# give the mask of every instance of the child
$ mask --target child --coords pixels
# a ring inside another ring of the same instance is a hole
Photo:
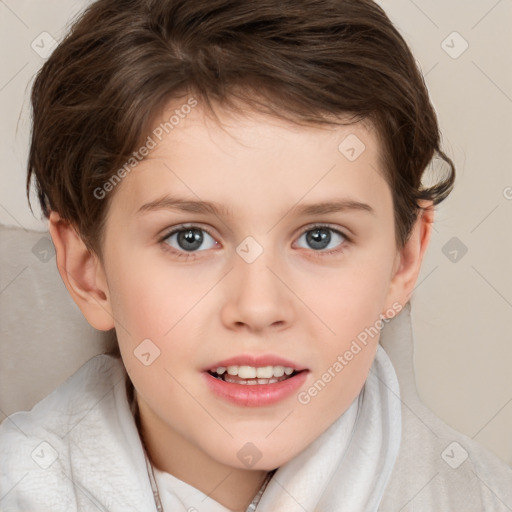
[[[468,440],[469,459],[459,468],[437,469],[437,446],[426,433],[405,422],[396,373],[378,338],[381,327],[407,307],[431,233],[435,206],[449,195],[456,177],[452,162],[441,150],[436,116],[411,52],[380,7],[370,0],[208,0],[99,0],[91,5],[41,69],[32,92],[34,117],[27,186],[34,180],[57,252],[58,269],[68,290],[92,327],[116,333],[119,353],[95,357],[30,412],[12,415],[0,427],[0,506],[2,511],[303,511],[512,511],[512,470]],[[447,163],[448,174],[430,188],[421,187],[423,173],[435,155]],[[446,446],[453,431],[442,425],[434,435]]]

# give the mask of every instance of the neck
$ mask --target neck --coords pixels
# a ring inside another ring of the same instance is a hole
[[[194,487],[233,512],[245,512],[262,485],[267,475],[267,471],[242,469],[225,465],[214,460],[175,431],[167,428],[160,422],[146,421],[146,414],[152,414],[147,409],[144,403],[139,400],[140,415],[137,422],[141,438],[145,446],[149,458],[154,467],[170,474]]]

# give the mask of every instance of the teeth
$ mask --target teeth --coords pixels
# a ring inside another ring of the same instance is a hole
[[[233,379],[228,375],[224,377],[225,382],[246,385],[257,385],[272,384],[286,379],[281,378],[259,379],[261,378],[255,379],[239,380]]]
[[[230,375],[238,375],[238,366],[228,366],[227,369],[227,373]]]
[[[282,377],[285,373],[285,368],[282,366],[275,366],[274,369],[273,375],[276,377]]]
[[[256,372],[256,376],[260,379],[270,379],[273,375],[273,367],[271,366],[265,366],[267,367],[263,367],[257,368]]]
[[[250,366],[228,366],[227,368],[223,367],[218,367],[216,371],[217,375],[222,375],[227,371],[227,375],[237,376],[243,379],[272,379],[272,377],[281,377],[285,375],[289,376],[294,372],[294,368],[279,366],[251,367]]]
[[[247,379],[253,379],[255,378],[257,374],[257,370],[255,367],[245,366],[239,366],[238,369],[238,375],[240,378]]]

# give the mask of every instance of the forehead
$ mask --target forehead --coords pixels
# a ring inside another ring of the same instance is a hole
[[[124,178],[114,199],[129,213],[143,204],[167,193],[194,200],[215,201],[234,211],[250,208],[253,215],[262,212],[268,213],[274,204],[292,205],[305,198],[309,202],[329,199],[328,195],[352,195],[369,202],[382,202],[382,195],[390,196],[383,176],[380,145],[376,131],[370,122],[333,126],[304,126],[263,114],[251,112],[241,114],[219,108],[215,120],[199,105],[183,114],[178,103],[173,101],[157,118],[147,141],[151,148],[147,156]]]

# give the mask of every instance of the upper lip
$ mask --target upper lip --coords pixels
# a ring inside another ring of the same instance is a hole
[[[241,366],[261,367],[270,366],[279,366],[288,367],[298,371],[306,370],[306,368],[296,363],[278,356],[268,354],[270,355],[242,355],[236,356],[220,361],[217,363],[206,368],[205,371],[215,371],[218,367]]]

